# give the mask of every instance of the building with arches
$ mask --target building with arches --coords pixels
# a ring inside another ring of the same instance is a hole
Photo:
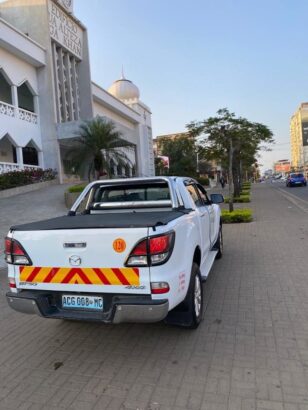
[[[129,153],[131,165],[125,168],[113,163],[114,175],[129,176],[154,176],[154,161],[152,137],[151,110],[140,99],[140,92],[137,86],[123,75],[106,90],[91,80],[87,29],[74,15],[73,0],[9,0],[0,2],[0,173],[27,168],[39,167],[57,169],[61,182],[68,178],[71,171],[67,168],[66,159],[68,151],[74,143],[81,123],[98,115],[113,121],[123,137],[135,146]]]

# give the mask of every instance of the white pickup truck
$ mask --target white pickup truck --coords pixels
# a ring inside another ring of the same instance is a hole
[[[222,229],[220,208],[217,204],[224,200],[221,194],[212,194],[209,199],[204,188],[191,178],[175,177],[153,177],[94,181],[86,187],[66,216],[11,227],[5,241],[5,250],[10,291],[6,295],[9,306],[20,312],[37,314],[44,317],[77,320],[91,320],[109,323],[132,322],[156,322],[164,319],[168,322],[196,329],[202,319],[203,305],[203,282],[207,277],[215,259],[222,256]]]

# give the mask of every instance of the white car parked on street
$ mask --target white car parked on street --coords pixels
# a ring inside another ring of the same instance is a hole
[[[192,328],[197,327],[202,319],[203,305],[203,290],[202,281],[206,279],[215,259],[222,256],[222,233],[221,212],[217,203],[224,202],[221,194],[212,194],[209,198],[203,187],[191,178],[175,177],[154,177],[96,181],[88,185],[80,195],[67,216],[11,227],[5,242],[5,248],[10,290],[6,295],[10,307],[23,313],[36,313],[43,317],[82,320],[93,320],[108,323],[133,322],[153,322],[163,320]]]

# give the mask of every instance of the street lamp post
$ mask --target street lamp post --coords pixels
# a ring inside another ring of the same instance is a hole
[[[233,212],[234,209],[233,204],[233,172],[232,168],[233,160],[233,145],[232,136],[230,136],[229,141],[229,211],[232,212]]]
[[[228,160],[229,164],[228,169],[228,174],[229,194],[229,212],[233,212],[234,208],[233,203],[233,171],[232,167],[233,163],[233,143],[232,136],[230,133],[229,138],[229,151]],[[221,127],[221,131],[224,137],[226,137],[226,130],[224,125],[222,126]]]
[[[196,156],[196,171],[199,175],[199,153],[197,149]]]

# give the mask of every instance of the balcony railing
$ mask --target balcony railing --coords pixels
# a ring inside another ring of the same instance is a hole
[[[24,109],[18,108],[19,119],[24,120],[31,123],[36,124],[38,123],[38,117],[36,113],[31,112]]]
[[[29,165],[25,164],[21,165],[17,163],[14,163],[0,162],[0,174],[1,174],[13,171],[18,171],[24,169],[37,169],[42,167],[31,165]]]
[[[29,165],[25,164],[23,166],[24,169],[29,169],[27,170],[32,169],[39,169],[43,167],[33,165]]]
[[[8,172],[19,170],[20,168],[19,164],[13,163],[0,162],[0,174],[2,174]]]
[[[0,101],[0,113],[8,116],[13,117],[15,116],[14,106]]]
[[[6,115],[10,117],[14,117],[18,116],[18,119],[34,124],[38,124],[38,115],[35,113],[26,110],[21,108],[17,108],[17,111],[15,112],[16,107],[10,104],[0,101],[0,114],[2,114]]]

